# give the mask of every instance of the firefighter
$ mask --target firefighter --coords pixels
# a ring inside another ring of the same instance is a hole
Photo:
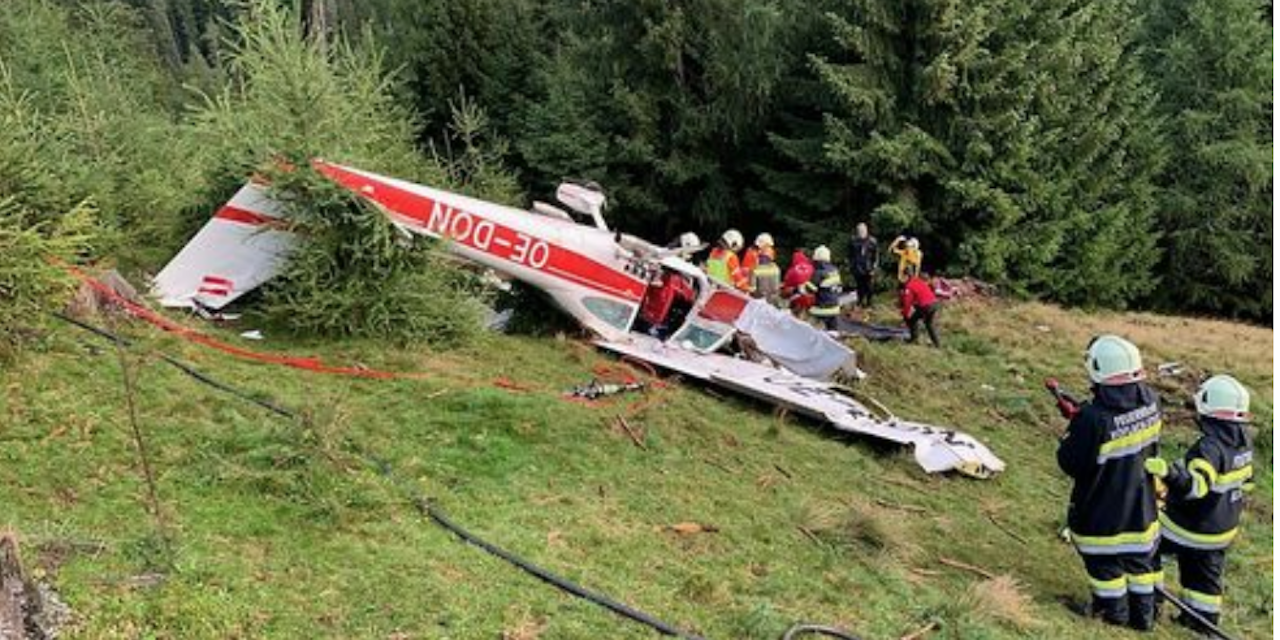
[[[1237,534],[1246,492],[1252,489],[1252,442],[1245,428],[1249,418],[1250,393],[1235,379],[1227,375],[1216,375],[1204,382],[1197,391],[1194,400],[1201,437],[1187,452],[1183,460],[1169,464],[1159,457],[1146,460],[1146,469],[1157,477],[1163,478],[1168,488],[1165,511],[1160,514],[1161,536],[1160,555],[1174,555],[1178,561],[1182,601],[1216,627],[1222,606],[1223,578],[1226,551]],[[1198,624],[1185,618],[1178,619],[1195,628]]]
[[[914,343],[918,340],[919,325],[923,322],[934,347],[940,347],[940,339],[935,325],[935,321],[940,305],[932,288],[922,277],[912,276],[901,286],[900,295],[901,314],[909,329],[909,342]]]
[[[1155,554],[1159,540],[1155,485],[1144,464],[1156,456],[1163,419],[1156,394],[1145,383],[1140,353],[1132,343],[1115,335],[1103,335],[1090,342],[1085,363],[1092,386],[1093,398],[1079,407],[1057,449],[1058,466],[1074,481],[1068,513],[1068,534],[1082,559],[1093,592],[1089,613],[1115,625],[1128,625],[1137,630],[1150,630],[1154,625],[1156,606],[1155,588],[1161,576]]]
[[[761,233],[756,239],[754,245],[743,262],[743,269],[748,272],[750,279],[750,291],[757,297],[763,298],[771,304],[777,304],[780,299],[780,294],[782,273],[777,263],[773,237],[767,233]]]
[[[897,271],[898,283],[905,283],[913,276],[917,276],[921,274],[923,256],[918,239],[899,236],[890,244],[890,251],[899,257]]]
[[[781,292],[782,296],[788,300],[792,314],[798,317],[804,314],[813,304],[813,296],[804,291],[805,285],[812,278],[814,267],[811,261],[802,248],[796,248],[793,253],[790,264],[783,279]]]
[[[741,267],[737,252],[742,249],[744,241],[742,234],[733,228],[723,234],[712,251],[706,265],[707,274],[714,281],[746,291],[749,287],[749,279]]]
[[[814,305],[809,309],[810,316],[821,319],[826,329],[834,331],[837,327],[837,322],[841,309],[839,300],[842,289],[841,276],[836,266],[832,263],[830,249],[825,246],[819,246],[813,251],[814,272],[809,281],[803,285],[802,289],[815,295]]]

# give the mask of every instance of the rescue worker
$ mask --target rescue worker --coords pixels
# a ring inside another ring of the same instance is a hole
[[[681,255],[690,256],[705,247],[696,233],[692,232],[685,232],[680,235],[675,243],[669,246],[676,249]]]
[[[940,305],[934,292],[928,282],[918,276],[912,276],[900,287],[900,308],[902,316],[909,330],[909,342],[914,343],[918,340],[919,325],[923,322],[934,347],[940,347],[940,339],[935,325],[935,321]]]
[[[783,280],[781,293],[789,302],[790,309],[794,315],[799,316],[808,310],[813,304],[813,296],[803,290],[805,285],[812,278],[814,269],[813,264],[802,248],[796,248],[793,253],[791,261]]]
[[[730,229],[724,233],[711,253],[706,264],[706,271],[710,278],[723,284],[745,291],[749,289],[749,279],[742,268],[737,252],[742,249],[744,239],[740,232],[734,229]]]
[[[664,269],[659,279],[648,288],[641,304],[640,317],[648,325],[647,333],[653,337],[664,338],[676,327],[671,326],[670,319],[672,308],[676,300],[691,306],[696,298],[696,292],[685,276],[673,270]]]
[[[1202,434],[1186,453],[1183,460],[1169,464],[1159,457],[1146,460],[1146,469],[1155,476],[1163,478],[1168,490],[1165,510],[1159,515],[1161,534],[1160,555],[1174,555],[1178,561],[1182,601],[1214,625],[1218,624],[1222,605],[1223,579],[1226,551],[1237,534],[1246,492],[1252,489],[1252,444],[1245,427],[1249,420],[1250,393],[1230,375],[1216,375],[1204,382],[1195,394],[1196,420]],[[1180,616],[1180,621],[1195,629],[1200,625]]]
[[[1145,383],[1140,351],[1130,342],[1112,334],[1095,338],[1088,347],[1085,365],[1092,384],[1092,399],[1078,407],[1057,449],[1058,466],[1074,481],[1068,513],[1068,534],[1082,559],[1093,592],[1089,613],[1113,625],[1126,625],[1142,631],[1153,629],[1156,610],[1155,586],[1162,580],[1156,551],[1159,541],[1155,485],[1144,465],[1157,455],[1163,419],[1156,394]]]
[[[918,239],[899,236],[890,244],[890,251],[897,255],[899,259],[897,270],[898,283],[904,283],[912,277],[921,274],[923,256],[920,247]]]
[[[857,294],[858,303],[865,308],[870,308],[873,293],[874,277],[879,262],[878,245],[877,240],[870,235],[866,223],[858,223],[855,228],[855,235],[850,239],[849,248],[849,260]]]
[[[767,233],[761,233],[756,239],[753,247],[749,252],[743,263],[743,269],[748,271],[750,279],[750,291],[757,297],[762,298],[775,306],[780,300],[780,294],[782,274],[776,260],[773,237]]]
[[[809,315],[821,319],[827,330],[834,331],[838,327],[837,322],[841,309],[839,300],[842,289],[841,276],[836,266],[832,263],[830,249],[825,246],[819,246],[813,251],[814,271],[809,281],[803,285],[802,289],[815,295],[813,306],[809,308]]]

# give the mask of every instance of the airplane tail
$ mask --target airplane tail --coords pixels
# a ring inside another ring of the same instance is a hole
[[[282,207],[268,195],[266,185],[250,180],[214,215],[153,280],[152,292],[165,307],[204,307],[218,310],[278,274],[285,258],[294,246],[297,236],[284,225]]]

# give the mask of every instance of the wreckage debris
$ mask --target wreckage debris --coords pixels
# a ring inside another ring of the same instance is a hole
[[[596,379],[592,379],[589,383],[573,388],[567,395],[576,398],[594,400],[604,397],[642,390],[646,387],[645,383],[639,381],[622,383],[603,383]]]
[[[968,276],[961,278],[951,278],[937,277],[933,279],[934,293],[940,298],[948,300],[966,298],[995,298],[999,296],[999,292],[997,286]]]

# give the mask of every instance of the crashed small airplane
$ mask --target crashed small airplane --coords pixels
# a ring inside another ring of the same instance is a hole
[[[537,201],[529,212],[321,160],[315,160],[313,168],[378,208],[406,233],[444,240],[455,255],[537,288],[591,332],[600,348],[738,392],[829,424],[839,430],[912,446],[917,463],[928,472],[954,471],[985,479],[1003,470],[1005,464],[975,438],[957,431],[899,419],[884,411],[879,416],[832,379],[839,371],[858,375],[853,351],[827,334],[762,301],[714,282],[687,259],[695,247],[666,248],[609,228],[604,220],[605,196],[597,189],[574,183],[560,184],[556,198],[573,212]],[[261,182],[251,180],[209,221],[154,279],[153,292],[164,306],[219,309],[277,274],[297,238],[282,222],[285,212]],[[661,328],[642,320],[641,308],[673,278],[681,280],[687,295],[671,305]],[[750,359],[727,353],[735,337],[748,337],[749,349],[767,357]]]

